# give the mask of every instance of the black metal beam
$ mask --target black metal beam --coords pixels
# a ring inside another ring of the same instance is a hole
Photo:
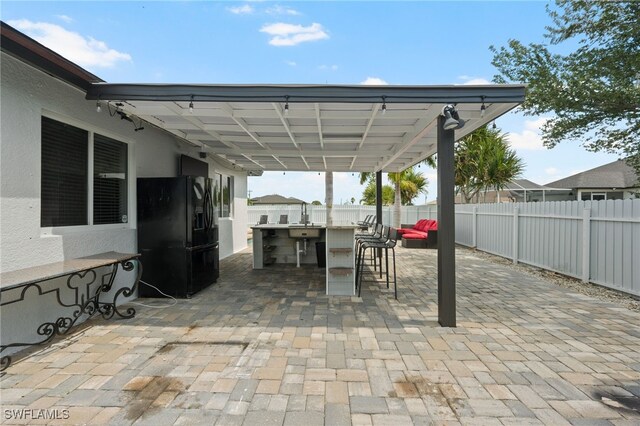
[[[456,288],[455,265],[455,223],[454,182],[455,173],[454,160],[454,130],[444,130],[443,125],[446,118],[439,116],[437,126],[437,149],[438,155],[437,160],[438,208],[437,212],[438,222],[438,320],[440,325],[444,327],[456,327]]]
[[[375,177],[376,175],[376,224],[382,224],[382,171],[377,171]]]
[[[377,171],[375,176],[376,176],[376,224],[382,224],[382,185],[383,187],[382,180],[382,171]],[[381,261],[382,257],[382,249],[377,249],[377,256],[380,260],[378,264],[380,265],[380,273],[382,273],[382,265]]]
[[[309,103],[321,102],[344,103],[368,103],[372,102],[445,104],[454,103],[520,103],[524,101],[526,85],[436,86],[409,86],[327,85],[225,85],[203,84],[122,84],[96,83],[88,90],[86,98],[90,100],[124,100],[222,102],[287,102]]]

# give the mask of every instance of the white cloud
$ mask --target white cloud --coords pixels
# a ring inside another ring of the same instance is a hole
[[[294,16],[301,15],[299,14],[301,13],[294,9],[288,7],[284,7],[280,5],[277,5],[266,9],[266,13],[273,15],[287,15]]]
[[[66,15],[56,15],[56,17],[66,23],[70,23],[74,21],[73,18],[70,17]]]
[[[535,120],[525,120],[523,131],[519,133],[517,132],[508,133],[507,138],[512,148],[523,150],[545,150],[540,133],[540,129],[549,119],[545,117],[542,117]]]
[[[327,70],[334,71],[338,70],[338,65],[328,65],[322,64],[324,65],[320,65],[318,68],[322,70]]]
[[[28,20],[14,20],[9,22],[10,25],[25,33],[37,41],[75,63],[84,67],[109,68],[114,66],[121,61],[131,61],[132,59],[129,54],[117,51],[108,47],[106,43],[89,37],[85,37],[77,33],[69,31],[60,26],[53,24],[41,22],[32,22]]]
[[[232,7],[229,7],[226,9],[230,12],[234,14],[250,14],[254,12],[254,8],[250,5],[246,4],[245,5]]]
[[[297,63],[294,61],[287,60],[284,62],[288,65],[294,67],[292,66],[297,66]]]
[[[388,83],[384,80],[377,77],[368,77],[359,84],[366,85],[388,85]]]
[[[265,25],[259,30],[273,37],[269,40],[269,44],[275,46],[294,46],[304,42],[316,41],[329,38],[329,36],[324,29],[322,25],[318,23],[314,23],[308,26],[297,25],[284,23],[277,23]]]
[[[458,76],[458,79],[464,81],[460,84],[465,85],[483,85],[492,84],[491,82],[484,78],[480,77],[474,77],[466,75],[460,75],[462,76]]]

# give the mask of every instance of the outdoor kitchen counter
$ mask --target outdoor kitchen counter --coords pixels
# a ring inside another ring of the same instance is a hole
[[[326,295],[343,295],[350,296],[355,295],[355,263],[354,242],[355,230],[360,227],[351,223],[335,223],[327,227],[326,232]]]
[[[273,263],[290,264],[295,269],[297,261],[296,250],[300,250],[300,264],[315,264],[321,256],[317,256],[316,247],[325,250],[324,256],[326,260],[326,295],[355,295],[355,272],[354,233],[359,227],[351,223],[335,223],[329,226],[312,224],[306,227],[301,224],[271,224],[255,225],[251,227],[253,232],[253,269],[261,269]],[[289,229],[299,230],[300,233],[316,233],[316,235],[307,237],[301,234],[295,238],[289,236]]]
[[[291,264],[295,267],[297,260],[296,249],[303,250],[300,254],[300,264],[313,264],[317,263],[316,251],[316,242],[320,242],[324,241],[325,227],[313,224],[306,227],[302,224],[262,224],[252,226],[253,266],[254,269],[261,269],[268,265],[276,263],[281,264]],[[289,232],[292,228],[301,235],[297,238],[290,237]]]

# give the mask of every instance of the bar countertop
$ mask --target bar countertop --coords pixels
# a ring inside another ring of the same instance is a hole
[[[282,224],[272,223],[262,224],[258,224],[251,226],[251,229],[279,229],[302,228],[308,228],[331,229],[356,229],[361,227],[350,222],[339,222],[328,226],[325,224],[318,224],[314,223],[306,225],[299,223]]]

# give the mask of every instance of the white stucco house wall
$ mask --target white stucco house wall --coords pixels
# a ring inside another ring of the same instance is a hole
[[[136,221],[136,179],[140,177],[170,177],[178,175],[179,157],[184,154],[200,159],[198,149],[188,142],[147,123],[143,131],[134,131],[134,123],[110,115],[105,107],[97,113],[96,103],[85,99],[85,91],[68,77],[93,75],[3,23],[2,32],[0,111],[0,273],[111,251],[137,254]],[[127,158],[127,223],[54,227],[41,227],[42,174],[41,169],[41,131],[43,116],[87,131],[89,135],[99,134],[126,144]],[[210,178],[217,174],[233,177],[233,198],[230,217],[219,218],[220,259],[247,248],[247,173],[220,159],[214,160],[210,153],[205,161],[209,163]],[[39,323],[55,316],[56,303],[35,295],[28,310],[11,305],[2,308],[2,340],[12,340],[18,332],[21,341],[31,341],[28,331],[36,331],[24,322]],[[115,287],[129,284],[134,274],[120,275]],[[58,76],[55,70],[38,65],[57,62],[63,71]]]

